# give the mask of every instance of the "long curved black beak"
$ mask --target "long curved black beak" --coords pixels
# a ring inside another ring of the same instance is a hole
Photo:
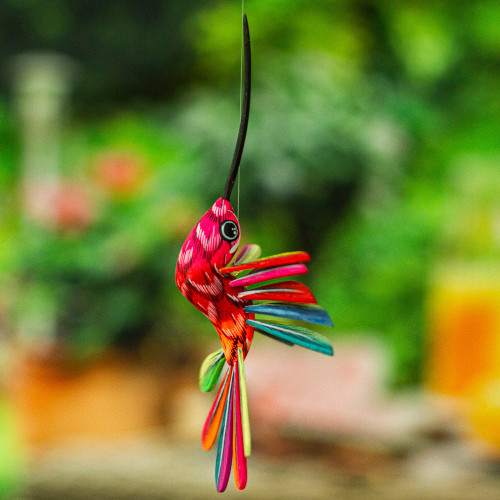
[[[248,126],[251,88],[251,55],[250,40],[248,24],[246,14],[243,18],[244,56],[244,92],[242,110],[239,132],[232,162],[222,198],[229,201],[237,175],[241,160]]]

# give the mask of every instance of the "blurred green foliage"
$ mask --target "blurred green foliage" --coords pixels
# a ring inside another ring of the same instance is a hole
[[[240,218],[245,242],[258,242],[265,252],[307,249],[313,256],[311,282],[320,302],[330,310],[338,332],[369,331],[386,338],[396,357],[394,382],[401,385],[418,382],[424,353],[425,303],[430,274],[437,259],[498,255],[495,231],[471,231],[469,225],[498,211],[498,146],[500,139],[499,6],[497,2],[410,2],[355,0],[245,0],[253,48],[253,88],[251,116],[240,181]],[[92,346],[149,331],[181,332],[182,339],[203,331],[211,332],[208,324],[186,309],[173,283],[173,268],[181,242],[198,217],[222,192],[238,129],[241,26],[241,5],[233,1],[207,2],[112,2],[92,7],[86,2],[4,2],[0,8],[1,29],[13,34],[1,55],[35,47],[64,51],[83,62],[75,125],[65,132],[65,176],[87,179],[90,172],[80,165],[106,151],[127,151],[139,158],[148,171],[142,193],[132,199],[100,201],[98,215],[84,232],[76,235],[30,231],[16,263],[43,288],[51,279],[63,284],[52,304],[65,318],[65,327]],[[0,161],[2,180],[16,178],[18,151],[11,119],[3,97],[0,101],[0,140],[6,154]],[[88,117],[102,103],[128,108],[127,116],[115,110],[96,125]],[[126,266],[117,268],[100,257],[107,252]],[[43,294],[33,301],[49,311],[50,300]]]
[[[180,168],[192,155],[176,134],[165,131],[159,122],[154,123],[150,117],[121,115],[99,124],[88,124],[69,130],[64,156],[78,162],[63,167],[61,183],[49,199],[47,212],[28,212],[12,230],[4,254],[4,287],[11,287],[16,297],[11,306],[10,328],[17,331],[22,344],[42,352],[52,352],[74,362],[86,361],[111,345],[135,349],[156,338],[156,352],[146,354],[162,358],[164,352],[174,362],[192,340],[186,334],[182,319],[186,307],[180,295],[174,291],[174,259],[192,220],[185,217],[202,209],[183,195],[183,187],[189,184]],[[40,185],[40,191],[46,190],[48,186]],[[195,331],[198,322],[191,321]],[[12,283],[11,276],[18,278]]]

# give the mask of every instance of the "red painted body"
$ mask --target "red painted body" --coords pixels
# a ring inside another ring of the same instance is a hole
[[[252,320],[253,316],[242,309],[252,302],[238,298],[239,293],[245,291],[244,286],[230,286],[234,278],[230,273],[221,273],[220,269],[228,265],[237,251],[240,241],[239,224],[229,201],[219,198],[193,229],[187,238],[180,252],[176,268],[176,284],[182,294],[212,322],[220,338],[227,363],[232,366],[237,356],[237,348],[241,347],[246,357],[253,338],[254,329],[246,323],[247,318]],[[238,233],[233,242],[225,240],[221,233],[221,226],[228,221],[235,223]]]

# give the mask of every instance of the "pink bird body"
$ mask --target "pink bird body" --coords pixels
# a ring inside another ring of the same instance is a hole
[[[243,309],[251,303],[241,298],[237,295],[245,289],[241,286],[231,286],[233,275],[221,273],[221,269],[228,265],[238,248],[240,241],[239,224],[229,201],[219,198],[196,225],[187,238],[180,252],[176,270],[176,284],[182,294],[212,322],[220,338],[227,363],[233,365],[237,357],[237,349],[242,348],[245,358],[252,340],[254,328],[245,322],[254,316]],[[237,231],[237,237],[232,241],[223,238],[220,229],[223,223]]]
[[[328,355],[334,354],[329,341],[319,333],[304,326],[268,320],[268,316],[287,319],[304,323],[332,326],[329,314],[319,306],[310,290],[298,281],[274,281],[307,273],[305,262],[311,260],[306,252],[290,252],[260,259],[260,246],[248,244],[237,254],[241,238],[240,226],[229,200],[240,162],[246,134],[250,97],[250,46],[247,20],[244,15],[245,89],[242,118],[235,153],[223,196],[217,200],[190,232],[179,253],[175,275],[176,285],[184,296],[210,320],[219,335],[222,348],[206,357],[200,369],[200,388],[207,393],[217,384],[224,365],[228,366],[202,431],[202,445],[209,451],[219,434],[216,464],[216,486],[219,493],[226,489],[232,467],[237,488],[244,489],[247,482],[247,459],[251,452],[251,443],[244,363],[256,331],[290,346],[297,345]]]

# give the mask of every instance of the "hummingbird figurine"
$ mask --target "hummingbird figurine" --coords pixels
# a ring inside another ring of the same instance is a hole
[[[201,391],[209,392],[214,388],[225,365],[228,365],[202,431],[202,445],[207,450],[211,449],[219,433],[215,475],[217,491],[222,492],[226,489],[232,467],[236,487],[243,490],[247,483],[247,458],[251,453],[251,440],[244,363],[256,331],[290,346],[297,345],[328,355],[333,355],[333,349],[326,337],[308,327],[262,318],[260,316],[288,319],[303,323],[333,326],[329,314],[319,306],[310,290],[304,285],[294,280],[276,280],[308,273],[306,263],[311,259],[306,252],[296,251],[260,258],[261,251],[259,245],[247,244],[237,253],[241,237],[240,226],[231,204],[230,199],[242,156],[249,120],[251,80],[251,55],[248,22],[245,14],[243,20],[244,69],[244,92],[240,126],[235,151],[223,194],[203,216],[190,233],[181,248],[176,266],[175,281],[181,293],[210,320],[218,334],[222,347],[205,358],[201,366],[199,379]]]

